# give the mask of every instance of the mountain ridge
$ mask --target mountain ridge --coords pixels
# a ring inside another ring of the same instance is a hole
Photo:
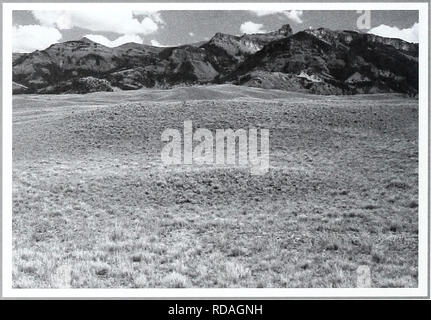
[[[111,48],[85,38],[53,44],[44,50],[37,50],[29,54],[13,54],[13,81],[20,85],[14,86],[14,93],[83,93],[96,91],[135,90],[143,87],[168,88],[180,85],[223,83],[323,94],[343,94],[396,92],[415,96],[418,90],[418,44],[409,43],[399,39],[385,38],[370,34],[347,30],[335,31],[323,28],[305,30],[293,33],[290,25],[284,25],[278,30],[266,33],[235,35],[216,33],[209,41],[170,47],[157,47],[143,44],[127,43]]]

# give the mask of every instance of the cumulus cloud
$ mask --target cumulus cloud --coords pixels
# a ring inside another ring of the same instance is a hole
[[[136,35],[125,35],[121,36],[114,40],[110,40],[104,36],[103,35],[87,34],[89,35],[85,35],[85,37],[93,41],[108,47],[116,47],[126,43],[134,42],[135,43],[142,44],[143,40],[140,36]]]
[[[301,23],[303,22],[302,18],[303,12],[302,10],[291,10],[289,11],[285,11],[284,13],[288,19],[289,19],[297,23]]]
[[[70,29],[74,27],[78,27],[99,32],[113,32],[121,34],[140,34],[145,35],[153,33],[158,30],[160,25],[164,23],[159,12],[142,12],[144,11],[135,12],[128,10],[104,10],[96,13],[89,11],[32,11],[33,16],[37,19],[42,26],[53,27],[60,29]]]
[[[256,23],[249,21],[248,21],[241,24],[240,29],[241,33],[252,34],[259,33],[263,33],[267,32],[263,29],[263,24]]]
[[[158,24],[162,25],[165,24],[164,20],[162,19],[161,14],[159,11],[132,11],[133,15],[141,17],[147,17],[151,19]]]
[[[285,16],[292,21],[297,23],[301,23],[303,22],[302,18],[303,12],[302,10],[289,10],[285,11],[267,10],[252,10],[251,12],[257,16],[259,17],[271,15],[283,15]]]
[[[13,41],[12,45],[13,47],[13,52],[17,52],[24,53],[31,52],[35,50],[41,50],[46,48],[52,44],[57,43],[62,37],[61,33],[55,28],[37,25],[20,25],[12,27]]]
[[[394,26],[393,27],[383,24],[373,28],[368,31],[368,33],[374,34],[379,36],[391,38],[396,38],[404,40],[408,42],[419,43],[419,37],[418,33],[419,31],[419,27],[418,23],[414,23],[412,27],[403,29],[399,29],[398,27]]]

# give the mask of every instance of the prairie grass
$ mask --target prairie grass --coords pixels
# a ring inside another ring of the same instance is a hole
[[[355,287],[356,269],[361,265],[370,266],[373,287],[417,287],[418,231],[417,198],[417,100],[391,95],[340,97],[323,97],[273,92],[273,99],[257,99],[260,91],[247,88],[241,99],[203,100],[120,103],[110,103],[109,95],[88,95],[87,100],[107,101],[104,107],[85,106],[81,97],[52,96],[45,105],[39,96],[22,96],[14,101],[13,156],[13,284],[16,288],[269,287]],[[261,127],[270,129],[270,171],[263,176],[252,176],[247,168],[202,166],[165,167],[160,161],[160,132],[167,128],[181,128],[184,120],[193,120],[194,126],[208,129]],[[28,117],[28,111],[46,110],[41,117]]]

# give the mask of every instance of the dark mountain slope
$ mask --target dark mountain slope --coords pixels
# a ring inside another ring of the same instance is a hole
[[[278,30],[270,33],[236,36],[217,33],[209,42],[164,48],[132,43],[125,44],[115,48],[110,48],[84,38],[78,41],[71,41],[55,44],[44,50],[26,54],[13,54],[13,81],[27,89],[15,85],[15,92],[47,93],[109,91],[116,87],[125,90],[132,90],[147,87],[167,88],[179,85],[186,85],[229,82],[242,85],[326,94],[343,94],[385,92],[398,92],[413,95],[417,94],[418,82],[418,46],[398,39],[391,39],[349,31],[333,31],[326,29],[307,30],[293,34],[289,24]]]
[[[418,46],[396,39],[387,39],[372,35],[346,31],[336,32],[325,29],[311,30],[303,31],[284,39],[274,41],[264,46],[262,50],[250,56],[233,72],[228,75],[224,81],[233,81],[239,84],[263,87],[269,87],[282,89],[305,90],[317,93],[349,94],[356,93],[389,92],[399,92],[413,95],[417,94],[418,82],[418,62],[417,58]]]
[[[292,35],[292,28],[288,25],[284,25],[279,30],[264,34],[245,34],[241,36],[235,36],[227,34],[218,33],[204,45],[200,46],[209,52],[209,58],[211,63],[219,73],[224,74],[233,71],[239,63],[243,62],[245,58],[259,51],[267,44],[273,41],[285,38]]]

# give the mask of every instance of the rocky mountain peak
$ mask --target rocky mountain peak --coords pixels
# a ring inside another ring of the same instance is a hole
[[[289,36],[293,34],[293,32],[291,26],[288,24],[286,24],[282,26],[278,31],[278,33],[285,36]]]
[[[79,41],[85,43],[92,44],[97,43],[91,40],[86,37],[82,37]]]
[[[14,93],[50,93],[99,91],[118,88],[128,90],[150,87],[168,88],[172,86],[211,83],[233,83],[243,85],[327,94],[345,94],[379,92],[397,92],[415,95],[418,90],[418,44],[409,43],[398,39],[391,39],[353,31],[334,31],[323,28],[305,30],[293,34],[291,26],[285,23],[279,30],[266,33],[246,34],[239,36],[218,32],[207,42],[163,48],[140,44],[128,43],[114,48],[106,47],[87,38],[55,44],[44,50],[26,54],[14,54],[13,67]]]
[[[232,35],[219,32],[217,32],[210,40],[210,42],[213,41],[227,40],[236,38],[238,38]]]

